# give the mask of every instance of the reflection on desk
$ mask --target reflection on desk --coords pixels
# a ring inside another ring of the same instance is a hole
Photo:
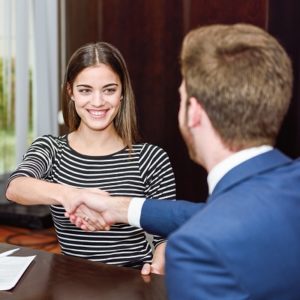
[[[145,299],[154,300],[167,299],[163,276],[153,274],[150,276],[144,277],[140,275],[140,271],[122,267],[117,267],[67,256],[22,247],[14,256],[24,256],[37,255],[35,259],[24,274],[14,289],[7,291],[0,291],[0,299],[25,300],[79,300],[94,299],[117,300],[136,300]],[[0,253],[16,247],[14,245],[0,243]]]

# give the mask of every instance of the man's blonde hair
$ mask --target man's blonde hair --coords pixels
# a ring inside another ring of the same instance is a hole
[[[278,132],[289,105],[292,91],[292,83],[293,79],[290,59],[278,41],[263,30],[253,25],[241,24],[233,25],[213,25],[198,28],[188,33],[184,40],[181,55],[181,63],[182,75],[185,80],[188,97],[196,97],[205,110],[212,124],[224,143],[232,150],[238,150],[246,147],[267,144],[274,144]]]

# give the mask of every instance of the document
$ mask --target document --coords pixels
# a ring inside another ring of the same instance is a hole
[[[9,290],[13,288],[17,283],[32,261],[34,260],[35,256],[22,257],[12,256],[0,256],[0,290]]]

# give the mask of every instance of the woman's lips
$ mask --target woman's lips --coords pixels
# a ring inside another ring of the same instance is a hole
[[[106,113],[107,113],[108,109],[104,110],[88,110],[89,114],[94,118],[101,118],[105,117]]]

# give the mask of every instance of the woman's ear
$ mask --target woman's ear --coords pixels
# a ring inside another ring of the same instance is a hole
[[[201,122],[201,115],[203,110],[200,103],[199,103],[195,97],[191,97],[189,100],[189,104],[187,108],[187,115],[188,117],[187,124],[189,128],[193,128],[198,126]]]
[[[71,99],[72,100],[74,101],[74,97],[72,92],[72,88],[68,82],[67,87],[67,91],[68,95]]]

